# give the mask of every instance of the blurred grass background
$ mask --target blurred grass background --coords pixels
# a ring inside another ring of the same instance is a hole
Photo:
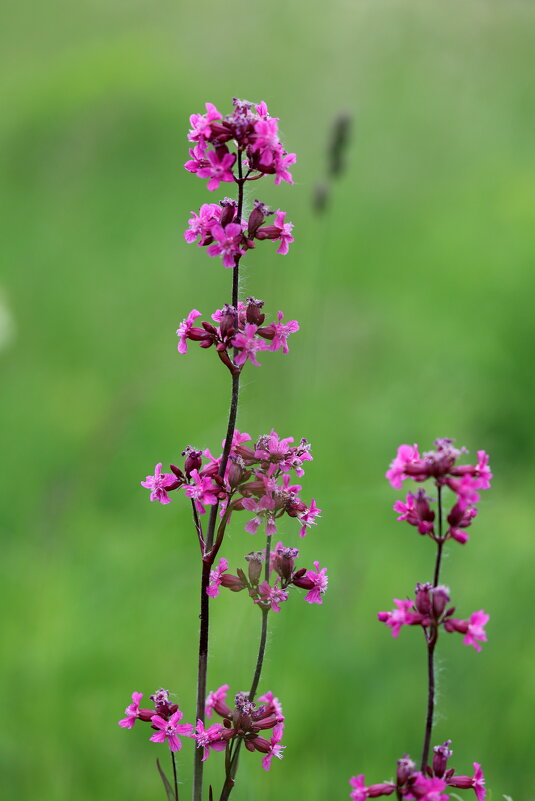
[[[0,28],[5,104],[0,122],[4,269],[0,285],[2,487],[2,600],[3,620],[1,774],[6,800],[161,799],[163,792],[153,764],[158,751],[139,728],[125,733],[116,725],[133,689],[149,692],[162,685],[176,691],[188,719],[193,717],[197,630],[198,556],[186,504],[152,505],[138,484],[157,461],[170,462],[187,443],[216,449],[224,431],[229,379],[212,352],[176,353],[176,325],[193,306],[208,314],[228,298],[230,274],[181,238],[189,212],[208,199],[204,183],[185,172],[187,116],[210,100],[226,111],[233,95],[266,102],[280,119],[287,148],[298,153],[295,188],[263,182],[251,194],[287,210],[297,239],[284,259],[268,243],[247,257],[242,289],[302,323],[286,359],[277,354],[245,373],[238,427],[256,436],[274,427],[283,435],[311,438],[315,460],[308,469],[304,493],[324,508],[321,523],[301,544],[303,565],[319,558],[329,569],[331,584],[324,606],[313,609],[296,598],[274,619],[263,682],[283,700],[287,717],[285,760],[264,775],[258,758],[244,754],[236,801],[300,796],[315,801],[347,797],[349,776],[363,771],[371,782],[390,778],[401,753],[420,754],[424,715],[425,659],[420,638],[408,630],[395,643],[374,616],[431,574],[432,549],[410,529],[394,522],[393,493],[382,476],[399,443],[417,441],[427,449],[436,436],[455,436],[459,444],[490,451],[495,477],[466,547],[450,547],[444,573],[462,615],[482,607],[491,613],[488,644],[479,656],[453,636],[441,639],[440,711],[434,741],[453,738],[456,768],[466,773],[475,759],[484,765],[493,800],[509,793],[516,801],[535,798],[532,746],[535,642],[530,617],[533,601],[533,329],[535,181],[533,66],[535,7],[529,0],[413,0],[241,3],[54,1],[50,4],[10,5]],[[214,603],[209,685],[243,689],[251,680],[260,616],[244,597],[226,593]],[[312,188],[323,173],[330,120],[343,108],[358,119],[346,176],[336,185],[328,215],[320,220],[311,211]],[[237,519],[224,552],[233,562],[256,545]],[[184,798],[190,797],[190,743],[181,761]],[[210,757],[207,773],[218,787],[222,760]],[[282,532],[289,544],[297,533],[290,525]]]

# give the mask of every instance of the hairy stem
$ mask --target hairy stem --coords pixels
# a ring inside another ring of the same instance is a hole
[[[196,709],[197,719],[204,723],[205,717],[204,711],[206,694],[209,633],[209,597],[206,592],[209,583],[210,571],[214,557],[212,549],[219,506],[219,502],[211,507],[208,527],[204,544],[203,564],[201,581],[200,624]],[[240,373],[232,373],[232,383],[231,400],[224,448],[219,469],[219,477],[224,478],[236,424],[239,395],[239,383]],[[193,801],[202,801],[203,781],[203,749],[196,748],[194,758]],[[244,194],[243,185],[242,152],[238,151],[238,194],[237,223],[241,222]],[[236,256],[232,282],[232,305],[237,308],[239,283],[239,266],[240,256]]]
[[[429,628],[425,633],[428,652],[427,666],[428,678],[428,697],[425,730],[421,764],[421,772],[423,773],[428,763],[430,745],[435,707],[435,682],[434,655],[436,644],[438,637],[438,628],[435,626]],[[433,583],[433,587],[437,586],[439,581],[441,562],[444,542],[443,533],[441,485],[438,485],[437,489],[438,493],[438,526],[437,549],[435,563]]]
[[[249,695],[249,701],[253,701],[256,694],[262,671],[267,639],[267,633],[268,629],[267,625],[269,609],[261,607],[262,616],[261,633],[255,671]],[[234,752],[230,761],[230,768],[227,773],[220,797],[220,801],[227,801],[234,786],[236,773],[238,768],[239,755],[242,743],[240,738],[236,744]],[[266,536],[265,561],[265,567],[264,571],[265,579],[269,580],[269,570],[271,543],[271,536]]]

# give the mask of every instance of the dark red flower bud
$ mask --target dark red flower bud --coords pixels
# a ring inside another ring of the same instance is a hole
[[[171,463],[170,468],[170,469],[174,474],[181,482],[185,482],[185,477],[182,471],[176,465],[172,464]]]
[[[246,316],[247,322],[260,326],[264,322],[265,316],[261,311],[264,304],[264,302],[249,296],[247,299]]]
[[[257,585],[262,572],[263,563],[264,559],[263,552],[259,551],[260,552],[252,552],[245,556],[245,558],[248,563],[248,571],[250,584]]]
[[[150,710],[152,709],[141,708],[138,712],[138,718],[143,721],[150,721],[151,719],[156,713],[154,709]]]
[[[244,589],[247,585],[242,579],[237,576],[227,573],[226,573],[221,576],[221,585],[229,589],[233,592],[238,592]]]
[[[202,451],[193,449],[191,446],[189,446],[181,453],[185,458],[184,470],[187,478],[190,478],[192,470],[199,470],[202,465]]]
[[[449,591],[445,586],[439,585],[432,590],[432,602],[433,612],[436,619],[440,619],[446,607],[450,600]]]

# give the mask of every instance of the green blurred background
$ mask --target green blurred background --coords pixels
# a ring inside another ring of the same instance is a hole
[[[1,778],[6,800],[162,799],[154,762],[157,750],[140,727],[125,733],[116,725],[133,689],[149,693],[161,685],[175,690],[189,720],[194,712],[198,580],[197,548],[186,504],[152,505],[139,483],[158,460],[169,463],[187,443],[216,449],[224,432],[229,376],[212,353],[193,348],[186,358],[177,356],[175,328],[191,307],[208,313],[229,298],[229,273],[181,238],[190,211],[208,199],[204,182],[185,172],[187,117],[210,100],[226,111],[233,95],[266,101],[280,120],[286,146],[298,154],[294,188],[264,180],[251,195],[288,210],[297,239],[285,259],[268,242],[247,257],[242,289],[302,323],[287,358],[277,354],[245,372],[238,427],[256,436],[271,429],[312,440],[314,457],[303,484],[324,510],[320,524],[301,544],[303,565],[318,558],[329,568],[330,588],[323,607],[311,607],[297,598],[273,617],[262,689],[270,688],[282,699],[287,716],[285,759],[265,775],[258,756],[244,755],[235,801],[296,797],[319,801],[347,798],[349,776],[364,771],[370,781],[388,780],[401,753],[420,754],[424,715],[425,655],[418,633],[407,630],[394,642],[375,615],[431,574],[432,547],[395,519],[391,506],[398,496],[382,477],[399,443],[417,441],[427,449],[436,436],[453,436],[473,452],[483,447],[491,453],[495,487],[485,495],[467,547],[451,545],[443,574],[463,615],[481,607],[490,612],[489,641],[479,656],[456,637],[442,637],[439,714],[434,741],[453,738],[456,768],[466,773],[475,759],[484,765],[493,798],[535,799],[532,737],[535,691],[531,613],[533,602],[533,331],[535,180],[533,65],[535,4],[513,0],[341,0],[259,4],[81,0],[11,6],[0,27],[5,103],[0,129],[2,167],[3,275],[0,286],[2,493],[2,601],[3,618]],[[209,687],[229,682],[234,692],[250,683],[260,616],[244,596],[225,593],[214,603]],[[320,219],[311,211],[312,188],[325,171],[325,148],[332,117],[344,108],[356,117],[348,171],[333,189],[329,213]],[[237,519],[223,552],[233,562],[257,545]],[[184,799],[190,796],[191,743],[180,758]],[[208,761],[207,775],[219,786],[223,761],[216,754]],[[287,525],[283,538],[296,542],[296,528]]]

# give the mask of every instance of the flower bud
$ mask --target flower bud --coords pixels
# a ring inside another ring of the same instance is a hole
[[[186,475],[189,479],[193,470],[199,470],[202,465],[202,453],[200,450],[196,450],[188,445],[182,454],[185,458],[184,469]]]
[[[436,619],[440,619],[446,607],[450,600],[449,589],[443,585],[439,585],[432,590],[432,601],[433,613]]]
[[[433,750],[434,752],[432,764],[433,771],[435,776],[441,779],[446,771],[448,759],[452,756],[453,752],[449,747],[451,740],[447,740],[442,746],[435,746]]]
[[[431,595],[432,585],[427,582],[425,583],[418,583],[416,586],[416,608],[419,613],[428,616],[431,612]]]
[[[227,224],[232,223],[235,217],[235,213],[237,208],[237,203],[234,199],[226,198],[220,202],[222,209],[220,223],[222,227],[225,227]]]
[[[414,762],[413,762],[407,753],[403,758],[399,759],[397,763],[397,775],[396,779],[398,787],[405,784],[416,767]]]
[[[225,587],[229,589],[233,592],[238,592],[242,590],[246,587],[246,583],[239,577],[228,573],[224,573],[220,578],[221,582],[221,586]]]
[[[220,328],[221,336],[225,338],[233,336],[236,332],[237,314],[236,309],[227,303],[224,307],[222,317],[220,323]]]
[[[246,316],[247,322],[260,326],[264,321],[265,315],[260,311],[264,304],[265,303],[252,297],[248,297],[247,299]]]
[[[245,556],[245,558],[248,563],[248,574],[250,583],[254,585],[258,584],[259,579],[261,575],[264,558],[262,551],[252,552]]]
[[[228,473],[228,482],[231,488],[234,489],[243,481],[248,471],[245,470],[245,465],[241,457],[231,455],[230,460],[231,462]]]

